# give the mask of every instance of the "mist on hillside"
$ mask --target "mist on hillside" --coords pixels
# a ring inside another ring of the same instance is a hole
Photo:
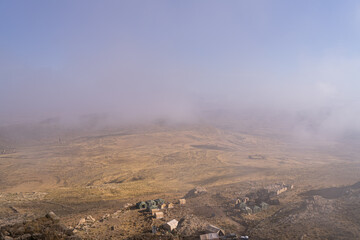
[[[0,127],[23,125],[72,128],[81,127],[90,128],[164,122],[169,124],[190,123],[209,123],[221,126],[238,125],[243,127],[282,129],[299,137],[319,136],[332,137],[356,136],[360,129],[358,83],[360,58],[357,53],[359,14],[360,5],[329,3],[325,10],[322,4],[310,2],[300,4],[261,1],[256,3],[230,1],[224,4],[214,1],[185,2],[180,3],[160,2],[155,3],[137,2],[109,2],[102,4],[94,1],[86,2],[87,8],[83,9],[85,2],[79,1],[70,5],[70,0],[59,3],[21,4],[0,3],[0,27],[2,34],[0,45]]]

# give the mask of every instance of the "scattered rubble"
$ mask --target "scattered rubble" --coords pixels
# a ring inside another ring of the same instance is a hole
[[[85,231],[89,229],[90,227],[94,227],[93,226],[96,221],[90,214],[89,216],[80,219],[78,224],[74,227],[75,232],[80,231]]]

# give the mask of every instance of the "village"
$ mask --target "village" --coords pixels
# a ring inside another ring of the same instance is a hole
[[[204,187],[196,187],[188,192],[184,197],[172,202],[169,202],[163,199],[146,200],[135,203],[127,203],[122,208],[111,214],[108,213],[97,219],[90,215],[81,218],[75,226],[66,226],[61,223],[61,219],[52,211],[48,213],[43,217],[25,221],[11,225],[1,227],[0,236],[0,240],[10,240],[17,239],[21,240],[40,239],[44,239],[44,234],[56,236],[61,239],[100,239],[105,236],[99,237],[99,232],[107,232],[107,238],[112,239],[177,239],[224,240],[251,239],[251,236],[239,234],[239,229],[227,229],[222,226],[218,225],[216,221],[212,220],[214,213],[208,216],[209,221],[199,216],[205,213],[200,211],[198,216],[189,213],[189,209],[197,202],[201,202],[207,198],[212,198]],[[233,203],[231,208],[235,212],[240,211],[240,215],[255,215],[261,211],[265,211],[272,205],[276,205],[280,204],[277,196],[288,190],[292,189],[293,185],[287,185],[283,183],[277,183],[247,194],[241,198],[237,198]],[[122,232],[126,227],[131,228],[134,232],[133,237],[125,236],[130,234]],[[134,221],[129,225],[130,218]],[[209,212],[213,211],[209,206]]]
[[[155,239],[189,239],[212,240],[220,239],[224,240],[251,239],[251,236],[238,234],[230,231],[210,222],[203,221],[199,220],[196,216],[188,215],[181,216],[181,213],[185,214],[189,204],[187,200],[201,196],[205,197],[207,193],[206,189],[202,187],[196,187],[188,192],[184,197],[179,199],[175,202],[167,202],[163,199],[146,200],[135,203],[127,203],[124,208],[112,214],[107,214],[98,220],[98,222],[105,222],[112,218],[119,218],[122,213],[134,211],[137,212],[151,223],[149,228],[145,230],[146,236]],[[293,185],[281,183],[276,183],[266,187],[256,190],[258,191],[248,193],[244,197],[236,199],[233,205],[234,211],[239,211],[244,215],[253,215],[266,210],[273,205],[279,205],[280,203],[277,196],[289,190],[293,189]],[[82,218],[77,225],[73,228],[73,232],[77,233],[81,232],[85,233],[96,226],[96,220],[90,216],[85,217],[87,218]],[[110,226],[110,231],[113,231],[117,228],[114,226]]]

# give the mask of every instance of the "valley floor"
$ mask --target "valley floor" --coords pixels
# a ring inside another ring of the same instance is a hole
[[[120,210],[115,217],[99,222],[96,227],[76,233],[82,237],[88,239],[125,239],[129,237],[140,237],[150,233],[152,225],[160,225],[171,218],[182,219],[192,222],[209,223],[220,226],[230,232],[248,235],[255,239],[358,239],[360,235],[360,222],[355,209],[360,209],[358,188],[348,189],[334,198],[316,191],[327,188],[351,185],[360,180],[360,162],[357,157],[357,150],[343,143],[335,142],[296,142],[266,134],[251,134],[220,129],[208,126],[177,127],[155,127],[144,130],[125,130],[110,133],[104,132],[87,136],[80,136],[22,146],[16,146],[16,151],[0,155],[0,226],[34,215],[42,216],[51,211],[55,212],[66,226],[76,227],[80,218],[90,215],[98,220],[107,214],[112,214]],[[252,215],[245,215],[237,212],[234,208],[235,200],[244,196],[248,193],[277,182],[284,182],[295,185],[294,189],[283,194],[280,198],[280,205],[270,207],[267,211]],[[205,187],[209,192],[205,195],[189,199],[186,205],[167,210],[163,220],[155,220],[143,213],[136,210],[122,210],[125,203],[134,203],[144,200],[161,198],[169,202],[175,202],[196,186]],[[333,211],[325,211],[321,206],[325,206]],[[320,216],[326,216],[326,221]]]

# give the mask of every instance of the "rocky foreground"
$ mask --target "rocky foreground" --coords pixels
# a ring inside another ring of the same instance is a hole
[[[360,239],[360,182],[352,185],[347,186],[313,190],[305,192],[298,192],[292,189],[278,194],[272,190],[261,189],[245,192],[240,196],[234,192],[236,186],[221,191],[208,191],[204,188],[196,188],[188,192],[185,196],[186,201],[170,202],[161,205],[161,209],[138,209],[135,203],[128,203],[116,211],[95,217],[88,215],[78,218],[73,226],[65,226],[60,218],[53,212],[49,212],[45,216],[23,215],[15,212],[12,217],[3,220],[0,224],[0,240],[24,240],[81,239],[122,239],[126,240],[139,239],[199,239],[201,235],[207,234],[209,225],[219,227],[223,235],[218,239],[241,239],[246,236],[253,240],[276,239]],[[267,207],[258,211],[257,203],[269,202]],[[159,211],[163,214],[158,218],[155,213]],[[175,222],[175,226],[166,226],[170,222]],[[271,204],[275,199],[279,201],[275,205]]]
[[[72,229],[67,227],[60,222],[60,218],[53,213],[54,212],[49,212],[46,216],[33,219],[32,220],[28,218],[13,224],[5,225],[0,228],[0,240],[12,240],[14,239],[19,240],[28,240],[59,239],[76,240],[81,238],[75,235]]]

